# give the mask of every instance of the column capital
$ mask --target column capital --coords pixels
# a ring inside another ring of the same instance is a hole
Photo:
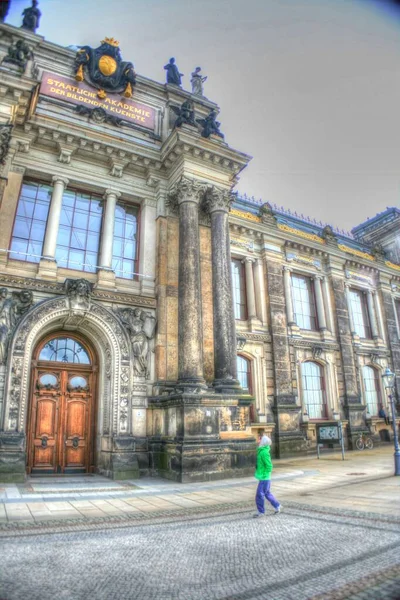
[[[198,180],[189,178],[183,175],[169,190],[168,194],[170,202],[175,203],[179,205],[185,202],[192,202],[190,203],[200,204],[206,189],[206,184]]]
[[[228,213],[230,210],[232,202],[233,202],[234,196],[230,190],[219,188],[213,186],[207,190],[206,197],[205,207],[207,211],[211,214],[214,212],[223,212]]]
[[[283,265],[283,271],[286,272],[291,273],[292,271],[292,267],[285,265]]]
[[[246,257],[243,258],[241,262],[244,263],[255,263],[256,258],[246,256]]]
[[[258,257],[256,258],[255,259],[256,265],[258,266],[262,266],[263,264],[263,259]]]
[[[106,199],[110,196],[114,196],[117,200],[121,195],[121,192],[118,191],[111,188],[107,188],[104,193],[103,198]]]
[[[69,182],[69,181],[66,177],[55,175],[52,178],[52,183],[54,184],[58,182],[62,183],[64,186],[64,188],[68,186]]]

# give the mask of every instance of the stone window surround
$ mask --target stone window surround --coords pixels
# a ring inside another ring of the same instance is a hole
[[[68,179],[62,174],[50,177],[36,171],[24,169],[22,184],[26,180],[31,180],[48,185],[53,183],[53,189],[45,236],[43,243],[42,255],[39,265],[38,275],[40,275],[41,263],[50,261],[55,263],[51,278],[55,279],[66,272],[66,277],[71,270],[80,274],[84,272],[78,269],[68,269],[64,267],[58,267],[54,257],[59,225],[59,217],[61,213],[63,189],[74,189],[84,193],[104,194],[105,204],[105,209],[103,213],[97,274],[95,278],[99,279],[101,270],[106,270],[123,286],[138,287],[138,278],[128,279],[116,277],[111,268],[112,246],[113,239],[109,237],[114,225],[114,215],[110,215],[112,210],[107,211],[107,205],[112,209],[116,204],[122,193],[113,189],[96,188],[92,185],[77,180]],[[140,242],[142,238],[140,234],[143,208],[153,204],[148,198],[143,198],[141,204],[135,196],[130,198],[124,193],[124,204],[138,207],[137,260],[139,273],[143,272],[144,257]],[[18,259],[8,254],[7,263]],[[85,272],[85,277],[92,280],[91,274]],[[52,206],[56,208],[51,216]],[[19,198],[16,204],[17,210]],[[47,236],[47,232],[52,234]]]
[[[345,282],[345,289],[347,305],[348,309],[351,333],[354,341],[367,344],[375,341],[375,343],[383,342],[385,339],[385,334],[379,297],[377,289],[367,284],[363,284],[362,282],[356,282],[352,283],[347,280]],[[371,333],[372,338],[360,338],[356,332],[354,324],[350,298],[349,293],[351,289],[362,292],[367,293],[367,299],[366,306],[370,323]]]
[[[247,319],[240,322],[246,322],[250,325],[267,326],[266,296],[263,263],[263,259],[259,256],[238,253],[234,249],[231,252],[231,260],[236,260],[241,261],[244,266]]]
[[[363,372],[363,367],[370,367],[374,369],[378,374],[377,380],[379,383],[379,388],[378,399],[389,415],[390,412],[390,408],[388,405],[388,401],[386,392],[383,385],[382,376],[383,372],[387,365],[386,360],[383,365],[372,361],[367,358],[365,362],[361,360],[361,357],[359,357],[358,362],[359,366],[360,388],[361,390],[363,403],[366,405],[365,394],[365,390]],[[372,416],[373,418],[377,418],[376,416]]]
[[[393,308],[394,310],[396,325],[398,337],[400,341],[400,290],[398,287],[399,292],[393,292],[392,295]]]
[[[325,352],[321,357],[315,358],[312,353],[312,349],[305,349],[301,351],[296,351],[296,373],[298,385],[298,405],[301,407],[303,415],[305,408],[304,403],[302,381],[302,363],[307,362],[315,362],[322,368],[325,387],[326,411],[327,415],[325,420],[333,420],[333,412],[340,412],[339,400],[339,394],[335,361],[334,355],[328,357]]]
[[[291,262],[287,262],[283,264],[283,271],[286,307],[288,326],[290,329],[290,335],[298,337],[309,337],[323,339],[325,333],[333,335],[334,331],[333,319],[330,298],[329,280],[326,274],[317,272],[316,268],[309,268],[306,266],[301,266],[295,265]],[[309,277],[314,283],[318,281],[321,283],[316,285],[314,289],[316,304],[317,320],[320,329],[317,330],[300,329],[294,321],[291,277],[291,273],[297,274],[304,277]]]

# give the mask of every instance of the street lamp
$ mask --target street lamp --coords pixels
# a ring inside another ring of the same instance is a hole
[[[394,401],[394,395],[395,375],[387,366],[382,376],[383,384],[387,392],[388,397],[391,405],[392,419],[393,428],[394,436],[394,444],[395,452],[394,450],[395,471],[394,476],[400,476],[400,449],[398,439],[396,420],[396,413]]]

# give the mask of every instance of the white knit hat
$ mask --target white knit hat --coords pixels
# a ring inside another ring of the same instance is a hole
[[[272,443],[271,439],[266,435],[264,434],[261,439],[259,445],[259,447],[266,446],[270,446]]]

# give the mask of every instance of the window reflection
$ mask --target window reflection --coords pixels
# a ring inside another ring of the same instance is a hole
[[[48,341],[42,349],[39,356],[39,360],[69,363],[90,364],[90,359],[88,354],[81,344],[75,340],[70,338],[55,338]]]

